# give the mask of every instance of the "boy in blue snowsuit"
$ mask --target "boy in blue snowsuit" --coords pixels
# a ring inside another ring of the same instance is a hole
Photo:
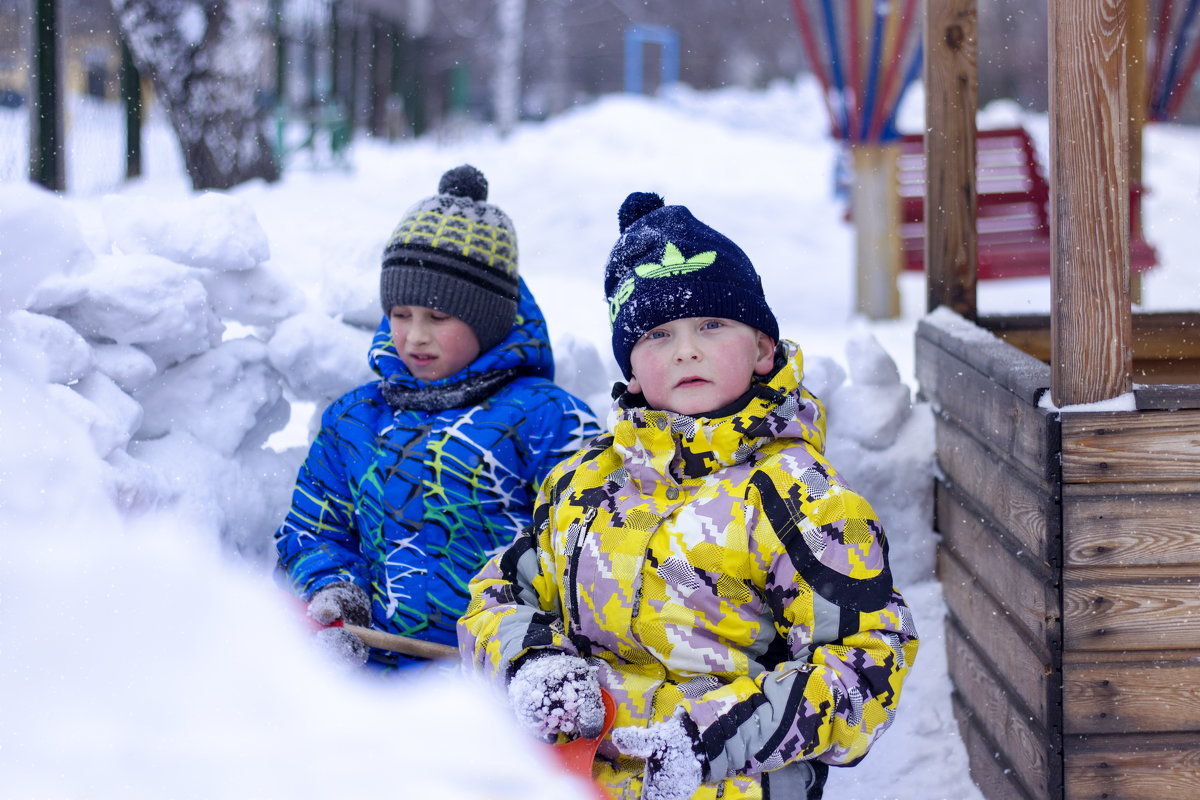
[[[466,164],[442,175],[437,194],[418,203],[406,213],[384,249],[381,282],[382,322],[373,339],[368,361],[380,378],[343,395],[324,412],[320,430],[299,473],[290,511],[275,536],[280,568],[296,593],[309,601],[309,614],[323,624],[340,621],[455,647],[457,618],[467,609],[469,580],[529,522],[539,485],[549,470],[600,431],[588,406],[553,383],[553,360],[542,313],[518,273],[515,231],[507,215],[487,200],[487,183],[482,173]],[[317,634],[341,659],[390,669],[415,663],[407,656],[372,648],[350,632],[335,626]]]

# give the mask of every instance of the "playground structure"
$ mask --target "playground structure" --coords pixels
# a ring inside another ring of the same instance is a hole
[[[666,26],[640,24],[627,26],[624,33],[624,88],[627,93],[641,94],[643,90],[644,76],[644,65],[643,52],[646,45],[651,44],[660,46],[660,71],[659,86],[668,86],[677,82],[679,73],[679,37],[676,31]]]
[[[849,149],[852,165],[851,213],[856,221],[856,309],[872,319],[898,317],[900,302],[897,280],[902,267],[899,208],[896,199],[899,153],[896,114],[905,91],[917,76],[922,60],[919,0],[866,1],[791,0],[804,51],[821,89],[830,122],[831,134]]]
[[[942,537],[937,567],[948,609],[945,634],[954,709],[976,782],[989,800],[1129,800],[1200,795],[1200,505],[1200,313],[1134,314],[1131,308],[1131,190],[1140,171],[1140,136],[1134,130],[1143,105],[1128,88],[1144,86],[1138,36],[1146,27],[1147,4],[1138,0],[1059,0],[1049,5],[1050,120],[1049,193],[1051,316],[978,318],[975,300],[978,261],[975,0],[928,0],[925,20],[926,160],[925,207],[942,211],[924,218],[928,315],[917,329],[915,365],[921,393],[937,407],[935,524]]]
[[[904,91],[915,77],[922,60],[921,28],[913,22],[921,8],[911,0],[832,2],[828,0],[792,0],[804,51],[825,98],[832,136],[844,142],[852,157],[852,190],[848,216],[856,222],[856,311],[876,320],[899,316],[898,276],[901,269],[923,269],[921,178],[924,158],[919,134],[896,131],[895,115]],[[1141,128],[1146,120],[1171,120],[1178,112],[1200,68],[1200,3],[1193,0],[1134,0],[1139,13],[1130,16],[1129,169],[1132,263],[1131,296],[1140,303],[1140,275],[1157,263],[1154,248],[1144,239],[1141,222]],[[988,190],[1002,170],[995,169],[995,152],[981,153],[975,162],[985,174],[979,175],[979,279],[1050,274],[1048,212],[1045,202],[1043,170],[1031,146],[1024,161],[1009,164],[1023,169],[1023,189]],[[991,147],[989,131],[979,142]]]

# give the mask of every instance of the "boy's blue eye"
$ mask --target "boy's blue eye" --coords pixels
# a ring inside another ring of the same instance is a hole
[[[718,328],[723,327],[723,323],[718,320],[708,320],[702,325],[702,329],[714,329]]]
[[[648,340],[653,339],[658,339],[666,336],[666,332],[659,330],[655,330],[645,333],[644,338]]]

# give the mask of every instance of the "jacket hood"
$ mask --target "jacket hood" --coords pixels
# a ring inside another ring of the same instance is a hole
[[[520,279],[520,294],[516,318],[512,329],[500,343],[480,355],[469,365],[455,374],[435,381],[426,381],[413,377],[401,359],[395,347],[388,318],[384,316],[374,335],[368,355],[368,362],[372,369],[383,381],[403,389],[423,389],[449,387],[471,378],[498,371],[515,370],[518,375],[529,375],[554,380],[554,363],[545,320],[537,303],[524,281]]]
[[[612,405],[608,422],[614,438],[614,445],[627,466],[647,468],[660,475],[668,475],[677,480],[698,478],[723,468],[746,461],[758,449],[776,440],[797,440],[810,446],[819,454],[824,452],[826,420],[823,404],[803,387],[803,356],[797,344],[781,339],[777,350],[775,371],[764,379],[756,381],[749,401],[737,411],[721,418],[696,417],[644,407],[625,407],[620,398]]]

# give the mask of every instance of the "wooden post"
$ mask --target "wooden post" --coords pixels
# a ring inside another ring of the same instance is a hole
[[[33,0],[33,23],[34,33],[33,76],[34,88],[29,120],[30,144],[29,174],[32,181],[56,192],[66,188],[62,107],[58,38],[59,26],[57,0]]]
[[[1129,294],[1129,250],[1128,95],[1126,81],[1126,0],[1058,0],[1049,4],[1050,208],[1052,313],[1051,318],[1051,394],[1056,406],[1087,403],[1112,398],[1131,389],[1131,318]]]
[[[900,300],[898,278],[901,266],[901,247],[899,231],[899,202],[897,196],[897,178],[899,147],[895,144],[855,144],[851,149],[853,160],[852,208],[856,234],[856,311],[872,319],[893,319],[900,316]]]
[[[924,77],[926,100],[925,160],[926,164],[925,225],[925,260],[928,311],[944,304],[970,321],[977,317],[977,192],[975,187],[977,84],[977,0],[927,0],[924,35],[925,47]]]
[[[1148,0],[1127,0],[1128,14],[1128,32],[1127,63],[1129,110],[1129,179],[1132,187],[1136,187],[1130,201],[1130,236],[1140,236],[1142,232],[1140,207],[1141,199],[1143,142],[1142,135],[1148,109],[1146,57],[1146,36],[1148,28]],[[1140,305],[1142,300],[1141,275],[1130,272],[1130,303]]]

